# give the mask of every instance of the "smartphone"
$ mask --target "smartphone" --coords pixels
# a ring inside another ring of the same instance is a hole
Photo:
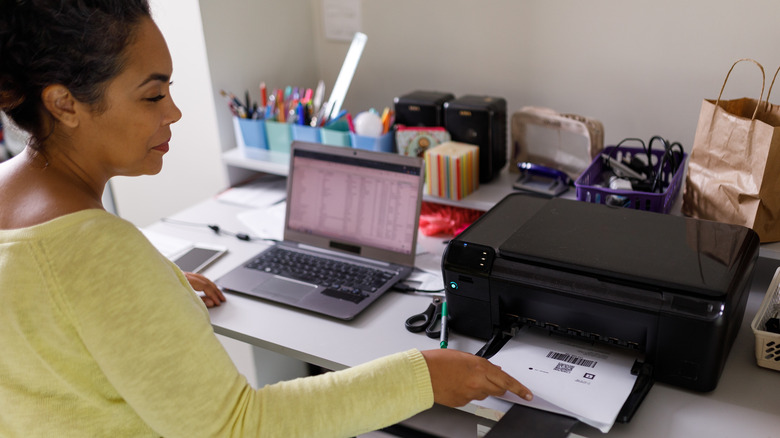
[[[199,272],[226,252],[228,248],[212,246],[206,246],[197,244],[182,254],[174,258],[173,261],[183,272]]]

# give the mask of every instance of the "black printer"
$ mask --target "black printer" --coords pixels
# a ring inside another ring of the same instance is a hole
[[[714,390],[741,324],[760,244],[757,234],[749,228],[690,218],[558,198],[550,199],[519,193],[510,194],[449,243],[441,262],[452,331],[491,341],[484,348],[497,350],[517,326],[537,326],[556,333],[643,352],[645,364],[650,379],[698,391]]]

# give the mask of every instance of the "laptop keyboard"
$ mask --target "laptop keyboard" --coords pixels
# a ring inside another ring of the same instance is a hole
[[[357,303],[361,301],[397,275],[395,272],[372,268],[294,251],[279,247],[273,247],[265,251],[244,266],[254,269],[312,284],[320,285],[326,288],[322,293],[337,298],[344,299]]]

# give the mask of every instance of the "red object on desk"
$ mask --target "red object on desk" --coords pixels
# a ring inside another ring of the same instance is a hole
[[[485,213],[482,211],[428,202],[422,202],[419,224],[419,231],[426,236],[430,236],[440,234],[447,234],[455,236],[464,230],[481,216]]]

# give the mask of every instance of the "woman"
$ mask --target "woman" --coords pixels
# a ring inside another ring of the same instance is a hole
[[[101,203],[104,186],[111,177],[158,174],[170,139],[170,126],[182,116],[170,97],[172,63],[165,41],[151,18],[146,0],[1,0],[0,5],[0,108],[31,135],[31,142],[19,156],[0,164],[0,344],[0,436],[348,436],[389,425],[430,407],[434,401],[452,407],[508,391],[530,398],[528,389],[484,359],[453,350],[406,351],[346,370],[253,389],[239,373],[213,334],[206,308],[225,300],[213,283],[201,276],[184,274],[157,252],[134,226],[105,212]]]

